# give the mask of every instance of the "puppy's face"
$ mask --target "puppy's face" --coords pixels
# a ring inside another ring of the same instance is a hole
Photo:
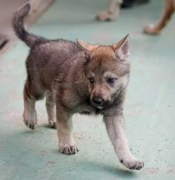
[[[126,36],[122,43],[120,41],[118,45],[109,46],[105,46],[93,45],[96,46],[91,52],[89,61],[85,64],[84,69],[86,75],[90,96],[91,104],[97,108],[102,109],[113,103],[114,100],[118,95],[121,91],[123,89],[127,86],[129,79],[129,73],[130,67],[129,62],[127,59],[129,54],[128,47],[128,40]]]

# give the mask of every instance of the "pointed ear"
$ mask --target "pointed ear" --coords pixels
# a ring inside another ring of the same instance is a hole
[[[121,60],[127,60],[130,54],[129,47],[129,35],[125,36],[122,40],[117,43],[118,44],[113,45],[113,47],[115,51],[115,55]]]
[[[93,45],[89,43],[79,39],[76,40],[79,45],[86,51],[91,52],[95,49],[99,47],[99,45],[97,44]]]

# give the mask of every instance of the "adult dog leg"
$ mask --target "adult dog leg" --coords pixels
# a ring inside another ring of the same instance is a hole
[[[114,19],[118,17],[120,10],[121,2],[122,4],[123,0],[109,0],[108,3],[108,5],[107,10],[99,12],[97,15],[97,19],[102,21],[106,20],[110,20],[109,21]]]
[[[163,13],[160,19],[157,23],[158,24],[153,25],[155,24],[150,24],[144,27],[143,30],[145,33],[152,34],[156,34],[160,33],[161,30],[165,27],[167,23],[170,19],[173,13],[174,13],[175,7],[175,1],[173,0],[164,0],[164,8]]]
[[[113,116],[107,117],[109,116],[104,116],[104,120],[106,127],[108,133],[115,150],[120,162],[126,166],[128,168],[134,170],[134,169],[139,170],[144,166],[144,163],[135,158],[131,153],[128,146],[128,141],[125,134],[124,125],[124,120],[122,112]]]

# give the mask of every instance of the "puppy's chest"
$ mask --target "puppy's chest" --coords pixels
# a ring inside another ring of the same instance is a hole
[[[102,114],[102,110],[99,109],[92,106],[90,103],[86,102],[85,103],[81,103],[77,106],[75,110],[76,112],[77,113],[87,115],[95,115]]]

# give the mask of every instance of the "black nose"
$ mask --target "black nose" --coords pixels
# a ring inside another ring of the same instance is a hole
[[[94,96],[92,99],[93,103],[97,105],[102,105],[104,101],[103,100],[103,99],[98,96]]]

